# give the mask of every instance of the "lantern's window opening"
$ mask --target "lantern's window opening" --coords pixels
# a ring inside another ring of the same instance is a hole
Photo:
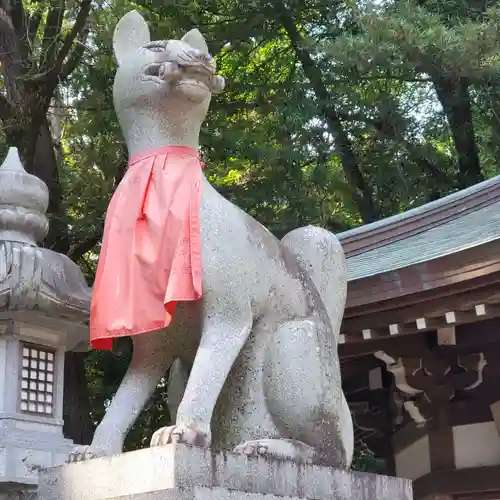
[[[55,360],[55,352],[51,350],[38,346],[26,343],[21,343],[21,374],[20,397],[20,412],[48,416],[52,416],[54,408]]]

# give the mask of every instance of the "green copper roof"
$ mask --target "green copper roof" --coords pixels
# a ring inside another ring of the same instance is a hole
[[[500,176],[499,176],[436,201],[383,220],[338,234],[339,239],[347,247],[349,281],[404,268],[487,243],[500,237],[500,198],[496,189],[496,185],[500,189]],[[385,228],[389,229],[405,221],[411,224],[411,220],[424,217],[428,213],[438,214],[450,209],[450,204],[456,214],[434,227],[425,228],[425,225],[413,234],[410,230],[408,235],[394,241],[388,240],[379,247],[361,251],[355,256],[348,250],[347,239],[360,238],[370,233],[377,233]],[[491,203],[488,203],[488,198],[476,208],[461,215],[460,203],[477,198],[486,192],[491,193]]]

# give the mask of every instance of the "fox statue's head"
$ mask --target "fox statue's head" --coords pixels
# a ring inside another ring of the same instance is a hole
[[[179,40],[167,40],[151,41],[148,25],[138,11],[131,11],[120,20],[115,29],[113,41],[114,51],[118,66],[115,77],[113,89],[114,104],[122,130],[126,137],[130,132],[137,136],[139,131],[132,132],[135,124],[151,130],[143,130],[144,135],[164,128],[171,135],[196,133],[204,120],[209,106],[211,94],[222,91],[224,87],[224,79],[216,74],[215,61],[208,52],[208,47],[202,34],[196,29],[191,30]]]

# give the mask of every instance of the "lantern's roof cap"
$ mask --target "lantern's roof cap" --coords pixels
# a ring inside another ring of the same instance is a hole
[[[40,248],[36,245],[46,236],[49,226],[46,215],[49,199],[49,192],[46,184],[36,176],[28,173],[21,162],[17,148],[11,147],[0,169],[0,312],[13,319],[15,314],[26,322],[34,315],[31,322],[42,326],[45,319],[50,321],[49,327],[54,334],[63,332],[57,341],[67,349],[72,349],[88,341],[88,329],[86,325],[89,314],[91,291],[83,274],[77,264],[66,256],[46,248]],[[62,325],[59,329],[55,329],[55,323]],[[74,323],[73,328],[66,323]]]

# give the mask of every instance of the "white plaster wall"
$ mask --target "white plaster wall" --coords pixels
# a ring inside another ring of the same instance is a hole
[[[427,436],[425,436],[416,441],[406,448],[400,451],[395,454],[396,476],[407,479],[414,480],[429,473],[431,469],[430,464],[429,440]]]
[[[0,415],[4,411],[5,391],[7,378],[6,377],[6,346],[7,344],[5,339],[0,338]]]
[[[456,468],[459,469],[482,466],[500,465],[500,438],[497,432],[494,422],[486,422],[454,427],[453,431],[455,454],[455,460]]]

